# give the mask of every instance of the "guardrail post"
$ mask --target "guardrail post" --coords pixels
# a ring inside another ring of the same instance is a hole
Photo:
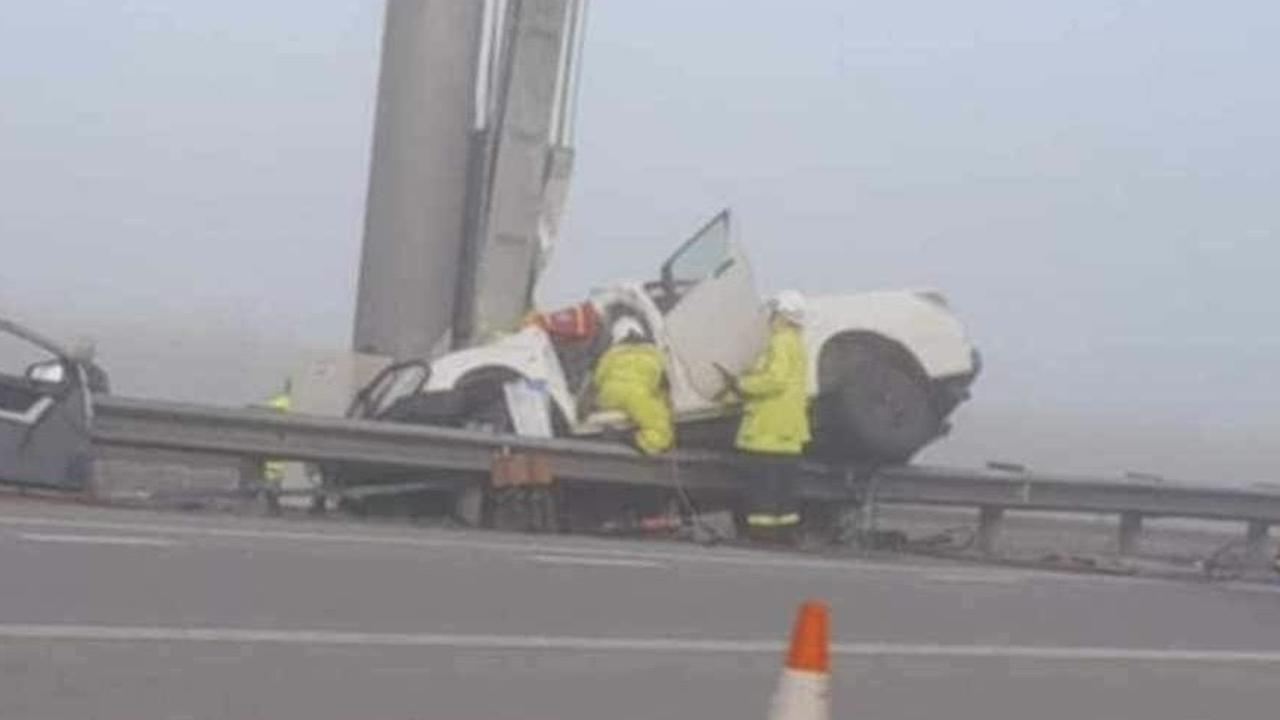
[[[1138,551],[1141,540],[1143,528],[1143,517],[1139,512],[1128,511],[1121,514],[1118,535],[1117,551],[1119,555],[1126,556],[1134,554]]]
[[[874,535],[877,529],[878,519],[878,500],[879,474],[872,474],[868,479],[860,507],[856,510],[856,536],[864,547],[870,547]]]
[[[1270,523],[1266,521],[1253,520],[1248,523],[1246,538],[1246,561],[1249,567],[1255,569],[1268,567],[1270,560]]]
[[[979,510],[979,522],[976,543],[977,548],[983,555],[992,555],[996,553],[1004,518],[1004,508],[993,506],[982,506]]]

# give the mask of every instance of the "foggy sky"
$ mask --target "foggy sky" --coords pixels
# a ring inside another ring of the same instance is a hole
[[[984,352],[988,365],[951,438],[930,459],[969,462],[998,458],[1069,470],[1150,470],[1194,478],[1267,479],[1278,465],[1280,306],[1272,295],[1280,260],[1280,97],[1273,77],[1280,62],[1280,8],[1271,3],[1092,0],[1055,4],[987,0],[884,3],[594,0],[589,20],[578,120],[578,163],[563,241],[540,294],[548,304],[572,300],[600,280],[644,275],[704,217],[731,205],[765,287],[835,292],[924,285],[944,289]],[[135,0],[128,2],[47,0],[7,6],[0,24],[0,309],[65,337],[95,335],[119,391],[240,404],[264,395],[304,353],[345,348],[349,340],[381,30],[382,2]]]

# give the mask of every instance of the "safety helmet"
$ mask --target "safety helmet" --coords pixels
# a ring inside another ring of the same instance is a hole
[[[615,345],[629,340],[642,340],[645,336],[645,330],[642,324],[636,319],[632,317],[622,317],[613,324],[611,331],[612,340]]]
[[[793,290],[786,290],[779,293],[771,299],[769,306],[772,312],[795,325],[803,325],[806,318],[806,300],[802,294]]]

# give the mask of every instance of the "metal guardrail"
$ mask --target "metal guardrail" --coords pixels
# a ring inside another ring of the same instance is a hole
[[[557,477],[581,481],[729,491],[739,490],[742,460],[723,453],[684,451],[661,457],[646,457],[619,445],[568,439],[540,439],[433,427],[217,407],[99,395],[95,400],[94,443],[99,445],[224,454],[318,462],[334,462],[435,470],[490,471],[496,454],[511,451],[536,452],[548,458]],[[830,477],[825,467],[809,468],[800,481],[803,496],[818,498],[852,498],[853,491],[846,483]]]
[[[1033,474],[1011,475],[1005,472],[912,466],[881,469],[872,482],[876,503],[979,507],[977,546],[982,553],[995,553],[1006,510],[1118,515],[1116,549],[1122,556],[1134,553],[1140,545],[1145,518],[1168,517],[1245,522],[1248,553],[1254,566],[1265,566],[1270,525],[1280,524],[1280,493],[1238,488],[1220,488],[1165,483],[1155,484],[1119,480]]]
[[[1142,484],[1120,480],[1034,474],[1023,476],[977,470],[915,466],[881,469],[878,496],[880,502],[962,506],[996,507],[1008,509],[1090,513],[1135,513],[1140,515],[1225,520],[1255,520],[1280,524],[1280,493],[1241,488],[1224,488],[1166,483]]]
[[[547,456],[557,477],[583,481],[687,488],[695,491],[740,489],[742,458],[726,453],[682,451],[660,458],[643,457],[622,446],[579,440],[546,440],[486,434],[450,429],[214,407],[99,395],[95,401],[94,442],[101,445],[202,452],[323,462],[339,462],[443,470],[489,471],[496,453],[530,450]],[[1004,510],[1121,514],[1121,549],[1136,542],[1143,517],[1178,517],[1250,522],[1252,536],[1263,535],[1270,524],[1280,524],[1280,492],[1251,488],[1216,488],[1168,483],[1146,484],[1117,480],[920,466],[882,468],[871,477],[859,477],[850,469],[805,462],[798,471],[799,492],[806,498],[846,500],[871,496],[878,503],[979,507],[984,544],[992,542]]]

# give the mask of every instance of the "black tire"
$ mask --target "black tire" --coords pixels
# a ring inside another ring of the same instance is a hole
[[[839,371],[824,390],[819,421],[825,448],[840,448],[842,453],[863,460],[890,463],[905,463],[941,433],[942,421],[934,403],[929,383],[912,359],[896,349],[877,342],[859,341],[846,344],[840,348]]]

